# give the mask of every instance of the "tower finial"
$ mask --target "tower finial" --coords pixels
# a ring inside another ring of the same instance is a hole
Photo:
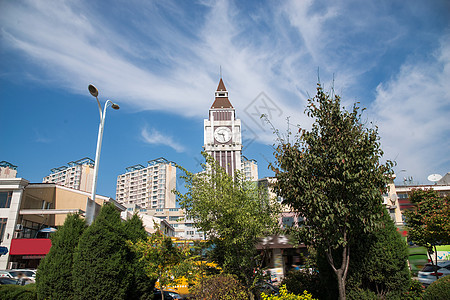
[[[222,79],[222,69],[220,64],[220,79]]]

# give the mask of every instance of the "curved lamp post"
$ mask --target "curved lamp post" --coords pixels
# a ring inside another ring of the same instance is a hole
[[[86,220],[89,226],[93,222],[94,218],[95,210],[95,201],[98,172],[99,162],[102,143],[103,132],[106,114],[106,110],[109,105],[114,109],[117,110],[120,108],[119,105],[109,100],[106,101],[104,105],[103,111],[99,100],[98,99],[98,91],[96,87],[92,85],[88,85],[88,89],[91,95],[96,98],[99,110],[100,117],[100,121],[98,135],[96,152],[94,168],[94,174],[92,186],[92,190],[91,199],[88,199],[86,209]]]

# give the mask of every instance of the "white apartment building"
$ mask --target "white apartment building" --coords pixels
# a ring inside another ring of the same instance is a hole
[[[6,161],[0,161],[0,178],[16,178],[17,172],[17,166],[14,165]]]
[[[118,176],[116,192],[116,201],[122,204],[136,204],[143,208],[153,209],[160,208],[175,208],[176,197],[173,191],[176,187],[176,167],[174,163],[162,157],[149,161],[146,167],[140,164],[126,168],[126,173]]]
[[[66,165],[56,168],[51,169],[51,174],[43,178],[43,183],[53,183],[70,188],[87,192],[92,192],[92,184],[94,173],[94,166],[95,162],[91,159],[86,157],[76,161],[71,161]]]
[[[175,237],[177,238],[189,240],[200,240],[204,239],[204,234],[199,229],[195,227],[195,222],[192,220],[186,218],[184,209],[179,208],[158,208],[154,209],[141,209],[140,212],[147,215],[158,218],[162,220],[166,221],[174,228],[175,232]]]
[[[253,159],[248,159],[244,156],[241,156],[241,169],[243,173],[245,180],[250,181],[258,181],[258,168],[257,161]]]

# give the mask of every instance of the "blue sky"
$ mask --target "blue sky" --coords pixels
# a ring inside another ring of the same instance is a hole
[[[447,1],[141,1],[0,1],[0,158],[19,166],[19,176],[38,183],[51,169],[86,156],[94,158],[99,118],[95,100],[88,94],[87,87],[91,82],[100,90],[100,100],[110,99],[120,104],[120,111],[108,110],[100,166],[98,193],[115,197],[116,177],[129,166],[163,156],[193,171],[199,170],[200,151],[203,144],[203,120],[207,116],[219,78],[219,65],[232,103],[243,122],[244,155],[259,161],[259,177],[272,175],[266,166],[273,158],[274,135],[269,127],[256,118],[257,113],[268,113],[272,123],[281,130],[286,130],[287,122],[307,127],[312,123],[303,113],[308,95],[314,95],[319,68],[320,80],[329,91],[334,75],[334,88],[348,108],[357,100],[365,107],[364,120],[378,125],[386,159],[396,160],[398,177],[411,176],[422,183],[427,183],[426,177],[432,173],[444,174],[450,170],[450,5]]]

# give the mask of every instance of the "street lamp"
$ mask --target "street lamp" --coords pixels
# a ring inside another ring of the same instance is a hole
[[[92,85],[88,85],[88,89],[91,95],[96,98],[99,110],[100,117],[100,121],[98,135],[96,152],[94,168],[94,174],[92,186],[92,190],[91,199],[88,198],[86,208],[86,219],[88,226],[92,223],[94,219],[95,207],[95,201],[98,172],[99,162],[102,142],[103,132],[106,114],[106,109],[110,104],[113,109],[117,110],[120,108],[119,105],[109,100],[106,101],[104,105],[103,112],[101,106],[100,102],[98,99],[98,91],[96,87]]]

